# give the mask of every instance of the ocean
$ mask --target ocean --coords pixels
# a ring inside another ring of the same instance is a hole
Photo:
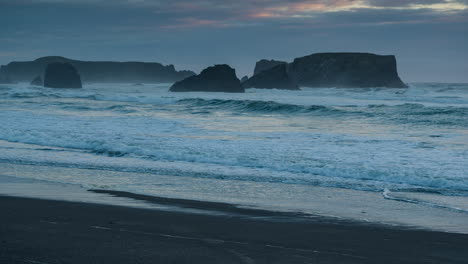
[[[399,223],[468,232],[468,84],[413,83],[408,89],[375,88],[371,89],[304,88],[300,91],[250,89],[244,94],[210,93],[168,93],[169,84],[88,84],[82,89],[54,89],[32,86],[28,84],[0,85],[0,174],[5,182],[21,180],[54,184],[76,185],[88,189],[107,189],[170,197],[230,202],[246,206],[260,206],[281,210],[301,211],[362,220]],[[391,215],[402,208],[407,208],[407,218]],[[431,224],[408,220],[422,214]],[[442,228],[432,226],[441,219],[448,219]]]

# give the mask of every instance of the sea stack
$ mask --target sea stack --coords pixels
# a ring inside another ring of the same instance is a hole
[[[216,92],[242,93],[245,91],[236,75],[235,69],[232,68],[228,65],[225,64],[221,65],[217,65],[209,67],[205,69],[198,75],[192,76],[185,79],[177,82],[172,85],[170,89],[171,92],[190,92],[195,91]]]
[[[391,55],[379,55],[367,53],[320,53],[294,59],[294,61],[288,65],[288,74],[299,86],[314,87],[339,87],[362,88],[380,87],[399,88],[405,88],[407,87],[398,76],[395,56]]]
[[[43,86],[43,82],[41,77],[39,76],[35,77],[37,78],[33,78],[35,79],[31,81],[30,85],[41,86]]]
[[[82,83],[79,75],[75,67],[69,63],[61,63],[58,62],[54,63],[48,64],[45,70],[44,79],[44,87],[55,88],[82,88]]]
[[[308,56],[297,58],[291,63],[287,64],[272,60],[262,60],[256,63],[255,72],[257,73],[247,81],[243,82],[244,88],[267,88],[290,89],[296,89],[296,87],[327,87],[350,88],[370,88],[375,87],[398,88],[407,88],[398,75],[395,55],[379,55],[367,53],[316,53]],[[269,68],[267,67],[275,64],[277,65]]]
[[[287,62],[274,60],[269,60],[263,59],[257,62],[256,63],[254,71],[254,75],[258,74],[263,71],[268,70],[276,66],[284,64],[287,64]]]
[[[253,76],[249,79],[243,82],[242,85],[245,88],[275,89],[294,90],[300,90],[297,84],[290,77],[287,72],[287,64],[279,64],[270,69],[260,72]]]

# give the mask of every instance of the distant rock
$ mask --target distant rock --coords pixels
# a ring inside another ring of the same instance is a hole
[[[18,82],[29,82],[38,75],[42,75],[47,65],[54,62],[69,63],[73,65],[80,73],[83,82],[88,83],[172,83],[196,74],[191,71],[176,71],[174,65],[169,65],[165,66],[159,63],[147,62],[123,62],[101,61],[84,61],[74,60],[58,56],[49,56],[36,59],[35,61],[16,62],[12,62],[0,68],[0,75],[7,76],[13,81]]]
[[[361,88],[381,87],[396,88],[407,88],[398,75],[395,56],[391,55],[379,55],[367,53],[316,53],[308,56],[297,58],[291,63],[287,64],[277,61],[262,60],[257,63],[255,69],[256,74],[247,81],[243,82],[243,87],[248,88],[254,87],[261,88],[294,89],[293,86],[302,87],[338,87]],[[277,66],[282,64],[282,68]]]
[[[244,93],[244,88],[241,86],[240,81],[236,76],[235,70],[229,66],[225,64],[222,65],[217,65],[209,67],[205,69],[198,75],[192,76],[185,79],[177,82],[172,85],[170,89],[171,92],[189,92],[194,91],[217,92]]]
[[[257,62],[256,63],[254,71],[254,75],[258,74],[263,71],[270,69],[278,65],[285,64],[287,64],[287,62],[274,60],[267,60],[263,59]]]
[[[43,86],[43,82],[41,77],[39,76],[35,77],[37,78],[33,78],[35,79],[31,81],[30,85],[41,86]]]
[[[80,76],[78,72],[74,66],[69,63],[60,63],[52,63],[47,66],[44,75],[44,87],[57,88],[81,88],[82,84]]]
[[[247,81],[249,79],[248,76],[244,76],[240,79],[241,83]]]
[[[398,76],[395,56],[391,55],[386,56],[367,53],[319,53],[303,57],[294,59],[294,61],[288,65],[288,74],[299,86],[314,87],[360,87],[364,88],[377,87],[405,88],[407,87]]]
[[[0,75],[0,84],[12,84],[13,82],[8,76],[4,76]]]
[[[277,88],[275,89],[296,90],[300,90],[296,83],[290,78],[287,72],[287,64],[280,64],[272,68],[261,72],[253,76],[241,84],[245,88],[255,88],[270,89]]]

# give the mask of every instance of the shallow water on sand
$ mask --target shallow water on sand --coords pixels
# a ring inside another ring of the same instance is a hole
[[[425,229],[468,234],[468,199],[464,197],[445,196],[447,206],[461,206],[462,211],[441,206],[435,206],[401,200],[402,196],[409,193],[380,193],[376,192],[296,184],[257,182],[248,182],[240,180],[228,180],[207,178],[179,177],[151,174],[152,179],[144,189],[140,187],[149,175],[140,173],[107,171],[100,170],[13,164],[4,164],[0,168],[0,195],[4,195],[108,204],[141,208],[208,214],[226,214],[225,211],[190,209],[144,202],[121,197],[113,197],[86,191],[90,187],[94,189],[116,189],[160,197],[174,198],[228,203],[237,205],[242,208],[263,209],[282,212],[300,212],[313,216],[322,216],[340,220],[351,220],[367,223],[376,223],[420,229]],[[114,178],[125,179],[130,182],[142,182],[134,186],[113,184]],[[69,178],[73,184],[59,184],[56,179]],[[109,185],[81,185],[80,182],[90,182],[103,183]],[[440,197],[434,197],[440,202]]]

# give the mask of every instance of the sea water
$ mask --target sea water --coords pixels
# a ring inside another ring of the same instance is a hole
[[[393,207],[417,205],[421,212],[436,210],[443,221],[444,214],[452,213],[468,222],[468,109],[468,84],[411,83],[408,89],[373,88],[369,89],[304,88],[300,91],[249,89],[243,94],[213,93],[168,93],[169,84],[86,84],[83,89],[51,89],[24,84],[0,85],[0,175],[56,183],[182,198],[233,202],[242,205],[261,205],[274,209],[308,211],[355,218],[374,203],[376,207],[371,221],[388,219],[390,212],[379,211],[377,199],[383,199]],[[356,202],[362,202],[352,214],[345,201],[354,196]],[[340,200],[316,203],[330,193],[339,194]]]

